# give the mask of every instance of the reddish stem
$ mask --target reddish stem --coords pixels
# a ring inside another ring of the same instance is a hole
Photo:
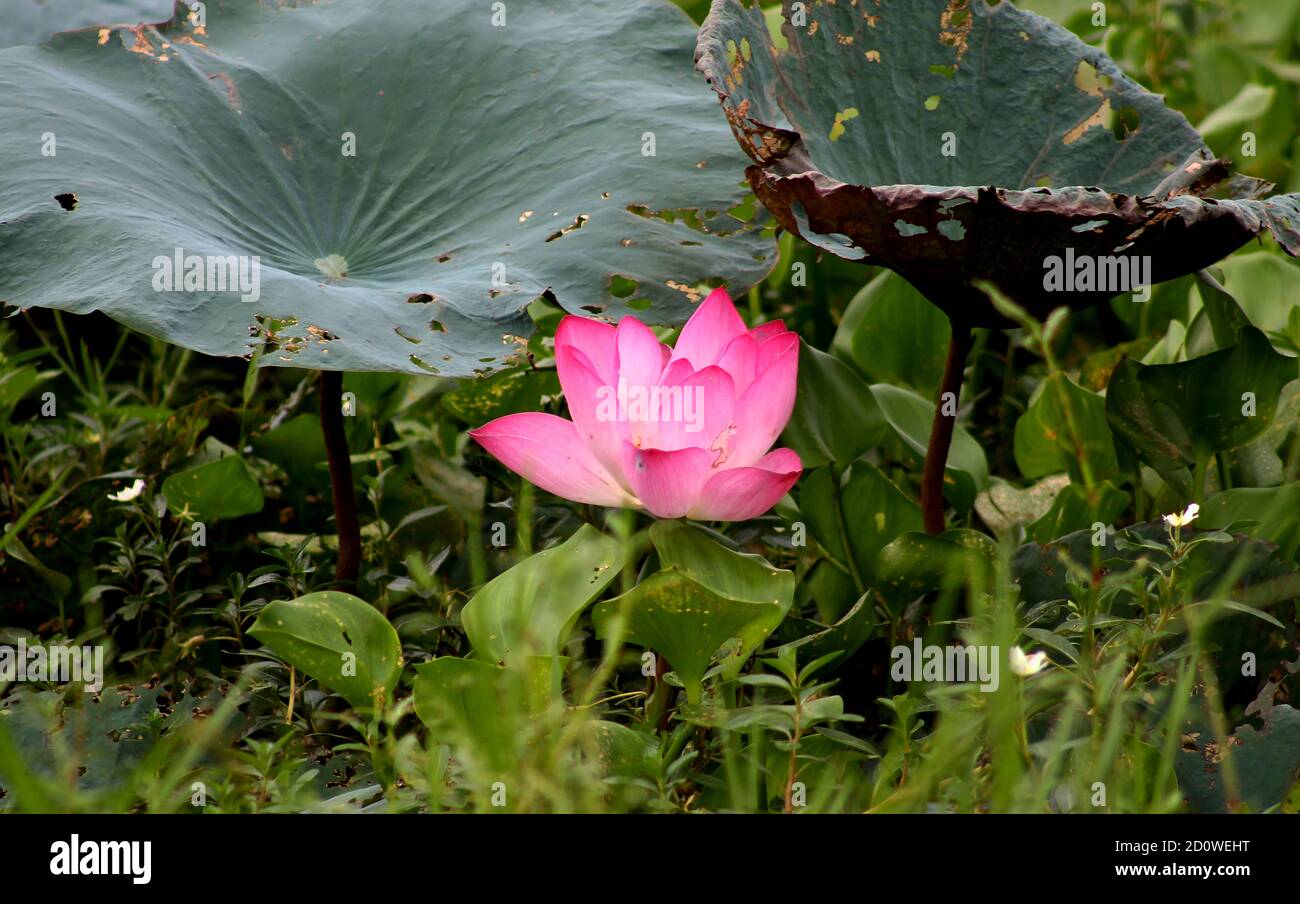
[[[353,477],[342,412],[342,371],[321,371],[319,385],[321,426],[327,453],[338,541],[338,554],[335,577],[338,582],[355,583],[359,572],[361,543]]]
[[[921,504],[926,532],[932,535],[943,534],[946,525],[943,492],[944,473],[956,420],[956,412],[967,357],[971,348],[972,334],[969,325],[953,321],[951,325],[951,337],[945,369],[938,397],[924,464],[921,489]],[[952,397],[950,403],[951,415],[944,414],[945,400],[950,392]]]

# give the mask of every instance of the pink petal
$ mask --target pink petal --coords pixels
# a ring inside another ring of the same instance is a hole
[[[746,328],[725,289],[715,289],[692,315],[682,330],[673,352],[673,359],[688,359],[697,371],[716,362],[728,344],[737,336],[746,333]]]
[[[628,436],[627,424],[619,419],[617,388],[602,379],[585,354],[574,346],[567,345],[557,348],[557,369],[571,417],[581,442],[592,451],[605,470],[630,490],[629,486],[620,479],[622,444]]]
[[[706,482],[698,502],[689,512],[689,517],[700,520],[739,521],[757,517],[767,512],[789,491],[801,474],[801,463],[797,454],[791,450],[782,448],[773,451],[755,465],[717,472]]]
[[[749,335],[754,338],[757,343],[761,344],[769,339],[781,334],[787,332],[783,322],[778,320],[769,322],[753,328],[749,331]]]
[[[759,342],[758,344],[750,334],[742,334],[731,341],[718,359],[716,364],[731,375],[737,396],[743,392],[753,380],[756,373]]]
[[[713,453],[710,458],[711,465],[728,456],[734,425],[735,390],[730,375],[720,367],[710,366],[691,374],[678,383],[670,383],[666,380],[661,385],[657,440],[652,447],[661,450],[675,450],[690,447],[702,448]],[[676,370],[676,363],[669,369]]]
[[[615,341],[616,331],[613,325],[581,316],[568,315],[562,319],[556,332],[555,345],[557,355],[564,347],[572,347],[582,351],[599,377],[606,383],[614,383],[616,378],[615,361]]]
[[[703,449],[693,447],[672,451],[649,449],[637,449],[629,443],[624,446],[625,473],[647,511],[659,518],[676,518],[685,515],[698,501],[702,489],[711,472],[712,455]]]
[[[651,330],[634,317],[626,316],[620,322],[616,331],[616,389],[631,398],[634,393],[645,393],[648,398],[649,391],[659,383],[664,364],[663,346]],[[651,434],[651,440],[656,432],[653,425],[640,418],[633,418],[628,421],[628,432],[634,444],[643,447],[653,444],[647,440],[647,434]]]
[[[634,503],[582,442],[573,423],[553,415],[531,412],[504,416],[470,432],[470,436],[507,467],[552,494],[581,503],[608,506],[624,506]]]
[[[728,467],[746,466],[755,462],[771,447],[789,420],[794,407],[797,383],[799,340],[795,333],[787,333],[769,340],[759,348],[759,371],[755,379],[738,399],[735,407],[736,437]]]

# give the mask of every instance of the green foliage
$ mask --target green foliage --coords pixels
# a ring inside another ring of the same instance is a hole
[[[1300,690],[1300,298],[1295,264],[1269,240],[1108,308],[1036,319],[1012,298],[994,299],[1017,329],[975,331],[945,475],[947,533],[923,534],[917,491],[949,335],[948,320],[900,276],[779,235],[780,261],[738,305],[748,327],[779,319],[802,338],[796,411],[779,441],[800,453],[805,472],[771,514],[743,523],[691,524],[568,502],[525,483],[483,454],[466,431],[510,412],[565,413],[553,348],[564,310],[676,322],[704,288],[730,278],[736,288],[768,271],[772,240],[723,117],[691,68],[692,28],[659,0],[586,6],[537,31],[531,2],[508,8],[532,46],[427,84],[473,99],[510,78],[548,96],[492,123],[458,105],[441,138],[398,130],[366,189],[338,157],[334,115],[356,118],[360,144],[401,89],[371,84],[390,70],[415,81],[441,58],[407,59],[406,3],[386,26],[360,18],[347,41],[384,48],[385,59],[338,91],[337,73],[259,86],[233,71],[247,124],[276,139],[240,179],[284,174],[285,204],[249,212],[208,181],[246,164],[255,129],[229,129],[229,96],[190,44],[165,64],[86,34],[0,52],[0,66],[32,99],[74,96],[68,65],[121,70],[120,99],[144,120],[85,99],[53,115],[60,153],[36,165],[30,127],[5,133],[24,146],[0,204],[0,296],[29,308],[0,320],[0,644],[97,646],[106,666],[100,696],[62,679],[0,685],[0,810],[20,812],[1297,812],[1296,695]],[[1019,2],[1053,17],[1207,132],[1209,146],[1245,173],[1295,191],[1300,1],[1112,0],[1104,29],[1086,0]],[[370,211],[367,235],[275,268],[260,302],[219,323],[180,314],[140,293],[141,247],[175,240],[177,222],[209,238],[226,225],[329,238],[329,206],[340,191]],[[356,344],[386,367],[398,346],[444,372],[348,372],[345,425],[362,524],[362,569],[355,583],[332,582],[337,540],[313,374],[264,364],[315,366]],[[275,61],[294,17],[319,14],[326,45],[343,41],[338,10],[214,0],[211,56]],[[997,687],[948,675],[896,678],[893,652],[917,644],[997,653]],[[860,115],[826,122],[817,146],[847,167],[879,165],[853,149],[877,136],[864,81],[834,88]],[[191,131],[151,130],[151,182],[120,178],[131,158],[90,160],[77,140],[107,121],[134,148],[133,130],[187,122]],[[204,357],[149,337],[184,328],[246,353],[255,313],[292,361]],[[1010,266],[1041,280],[1036,252],[1004,233],[968,234]],[[647,27],[606,33],[599,53],[554,55],[543,33],[587,45],[597,23],[627,14]],[[980,112],[998,138],[980,151],[1007,162],[1026,152],[1025,130]],[[907,115],[940,124],[961,119],[962,84],[925,69],[958,92]],[[1081,89],[1073,102],[1024,112],[1054,129],[1099,99]],[[143,332],[46,308],[69,300],[113,313]],[[487,248],[501,250],[512,285],[490,300]],[[1011,671],[1012,647],[1048,657],[1035,675]],[[355,272],[331,281],[313,263],[337,251]],[[484,27],[469,35],[462,62],[502,39]],[[306,345],[284,314],[338,335]],[[22,61],[40,57],[54,77],[31,89]],[[596,134],[571,123],[574,78]],[[341,320],[278,309],[307,297]],[[780,7],[766,2],[754,28],[780,27]],[[1179,528],[1162,520],[1197,501],[1200,515]],[[1024,73],[1004,67],[984,81],[1017,87]],[[392,330],[419,315],[420,347]],[[642,130],[657,129],[658,156],[640,156]],[[328,162],[304,143],[319,132],[331,141]],[[72,187],[80,205],[65,212],[50,197]],[[287,128],[302,138],[291,160],[280,147]],[[665,84],[680,87],[681,108],[662,106]],[[0,22],[1,45],[31,17]],[[710,3],[680,0],[698,24]],[[357,267],[395,254],[378,277]],[[327,117],[304,129],[303,103]],[[403,125],[424,116],[403,99]],[[929,67],[908,45],[904,66]]]

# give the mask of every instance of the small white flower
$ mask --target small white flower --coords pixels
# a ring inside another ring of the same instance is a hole
[[[1199,505],[1195,503],[1191,503],[1182,513],[1175,513],[1164,515],[1163,520],[1170,526],[1176,528],[1180,528],[1189,524],[1197,518],[1199,513]]]
[[[1050,663],[1045,653],[1039,652],[1027,655],[1020,647],[1016,646],[1009,651],[1009,667],[1014,674],[1024,678],[1037,673]]]
[[[145,483],[142,479],[136,479],[131,485],[115,493],[108,494],[108,498],[113,501],[120,502],[128,502],[137,498],[143,491]]]

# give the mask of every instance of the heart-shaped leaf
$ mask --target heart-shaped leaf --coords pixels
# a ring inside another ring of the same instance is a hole
[[[1252,327],[1244,327],[1235,346],[1184,362],[1144,366],[1127,358],[1116,368],[1107,391],[1106,417],[1117,436],[1134,449],[1141,458],[1162,474],[1220,451],[1238,448],[1265,433],[1274,418],[1282,388],[1297,377],[1297,361],[1275,351],[1263,333]]]
[[[475,0],[337,0],[323,5],[207,0],[204,27],[192,15],[166,24],[62,35],[43,47],[14,47],[0,58],[0,238],[0,299],[15,305],[103,312],[138,330],[208,354],[245,356],[261,344],[261,365],[460,376],[500,367],[519,357],[532,324],[524,308],[546,293],[571,313],[616,316],[633,311],[652,323],[679,323],[710,284],[727,282],[736,294],[771,268],[774,245],[757,220],[744,224],[728,213],[746,194],[737,184],[741,158],[691,68],[692,28],[684,16],[663,2],[599,0],[575,5],[522,0],[498,7]],[[56,153],[41,154],[41,136],[53,136]]]
[[[236,455],[228,455],[170,476],[163,483],[162,491],[172,512],[185,514],[195,520],[210,521],[233,518],[261,511],[265,501],[261,487],[242,458]]]
[[[620,572],[624,558],[620,543],[585,524],[563,544],[531,556],[483,586],[462,610],[462,623],[475,653],[487,660],[501,664],[516,656],[558,656],[580,614]]]
[[[401,671],[403,662],[400,642],[396,632],[386,618],[371,605],[353,595],[332,591],[310,593],[290,601],[273,601],[263,608],[249,632],[285,662],[341,694],[355,707],[381,706],[390,699]]]
[[[1077,386],[1062,373],[1053,373],[1039,385],[1026,412],[1017,420],[1014,438],[1014,449],[1017,465],[1026,478],[1035,479],[1064,471],[1075,481],[1082,481],[1085,465],[1093,480],[1101,480],[1118,474],[1119,466],[1110,429],[1106,422],[1104,397]]]

